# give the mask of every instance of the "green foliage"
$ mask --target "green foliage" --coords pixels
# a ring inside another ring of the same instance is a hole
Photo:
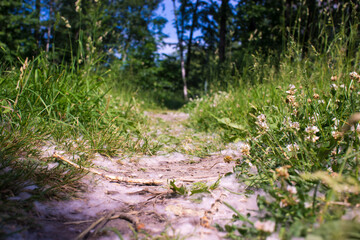
[[[228,236],[232,238],[259,236],[261,240],[271,233],[263,227],[278,229],[281,238],[286,239],[295,236],[306,236],[316,223],[325,224],[313,232],[315,237],[323,237],[323,231],[359,202],[359,136],[357,115],[352,115],[359,111],[359,77],[354,71],[359,71],[359,13],[355,1],[300,1],[241,1],[222,12],[218,1],[180,1],[180,34],[188,52],[186,74],[190,96],[195,99],[183,108],[191,113],[191,125],[201,131],[219,132],[225,142],[242,141],[243,159],[236,159],[235,175],[248,186],[264,188],[268,197],[259,197],[260,222],[252,222],[227,203],[234,212],[234,225],[225,226]],[[161,1],[119,1],[29,0],[23,1],[13,0],[0,3],[0,96],[0,184],[1,202],[10,207],[7,198],[22,191],[25,183],[31,182],[39,186],[32,199],[55,195],[59,192],[75,190],[82,172],[59,165],[49,170],[44,159],[39,159],[36,148],[49,141],[61,147],[71,154],[79,156],[78,162],[84,165],[94,152],[113,157],[121,150],[154,154],[161,146],[161,141],[155,144],[151,136],[147,135],[146,119],[141,113],[140,105],[152,106],[179,107],[184,103],[181,98],[182,87],[179,58],[177,54],[160,58],[156,52],[165,37],[161,30],[167,20],[154,14]],[[188,189],[182,185],[178,187],[173,179],[169,186],[176,194],[187,195],[210,192],[218,186],[219,180],[211,186],[198,182]],[[182,148],[187,153],[208,153],[211,147],[189,149]],[[221,19],[226,21],[226,32],[219,33]],[[192,31],[202,32],[197,38],[185,37]],[[226,62],[219,58],[225,44]],[[175,142],[179,146],[182,139],[164,139]],[[352,228],[352,238],[357,236],[358,229]],[[219,43],[225,33],[225,42]]]
[[[13,1],[2,1],[0,4],[0,48],[1,46],[0,55],[0,60],[4,62],[13,61],[17,57],[25,57],[36,53],[37,45],[36,40],[30,31],[35,27],[35,21],[32,15],[33,10],[30,1],[15,0]]]
[[[211,193],[209,192],[217,188],[220,182],[221,177],[219,177],[219,179],[211,185],[209,187],[206,183],[202,182],[197,182],[193,183],[189,190],[187,187],[182,184],[178,187],[175,183],[175,180],[170,180],[170,188],[174,193],[185,196],[190,195],[190,196],[195,194],[204,193]]]
[[[331,240],[340,239],[348,240],[353,239],[359,239],[360,237],[359,233],[360,233],[359,225],[354,221],[332,221],[330,222],[325,224],[321,226],[312,233],[307,236],[305,240],[318,240],[327,239]]]
[[[358,136],[359,122],[359,85],[360,75],[356,73],[359,60],[359,55],[348,55],[340,48],[354,44],[351,36],[341,35],[327,46],[326,53],[312,49],[305,58],[299,58],[303,49],[294,42],[289,42],[288,48],[278,64],[278,69],[272,67],[271,58],[263,59],[259,56],[253,56],[254,66],[241,76],[238,84],[234,84],[228,91],[217,91],[207,96],[196,99],[185,107],[191,113],[193,126],[205,131],[221,131],[224,141],[244,141],[239,150],[243,155],[242,159],[237,160],[237,165],[234,170],[238,179],[250,186],[264,189],[267,195],[258,197],[257,201],[260,213],[253,227],[248,225],[245,217],[236,215],[232,218],[240,223],[225,228],[231,238],[260,236],[264,237],[277,230],[281,239],[288,239],[307,236],[314,227],[314,223],[321,224],[337,220],[359,203],[359,153],[360,141]],[[251,85],[246,83],[248,77],[258,80]],[[264,231],[263,226],[271,226],[271,231]],[[358,25],[354,25],[351,31],[357,32]],[[317,236],[321,236],[321,232],[320,228]],[[256,169],[256,174],[251,173]]]
[[[34,59],[22,61],[20,69],[14,68],[9,71],[4,66],[0,70],[0,188],[2,203],[6,206],[10,206],[12,201],[7,198],[21,194],[29,184],[36,186],[27,202],[48,197],[63,197],[79,190],[78,181],[85,175],[82,171],[60,164],[55,167],[49,167],[49,162],[55,159],[40,159],[39,148],[43,145],[55,145],[69,153],[78,156],[77,163],[83,165],[88,165],[88,159],[93,153],[98,152],[104,155],[112,156],[121,151],[149,152],[154,151],[153,146],[149,144],[138,144],[144,139],[142,131],[144,129],[145,117],[140,115],[139,103],[125,97],[114,97],[109,94],[108,79],[107,73],[102,71],[98,66],[99,61],[93,58],[85,61],[81,67],[74,63],[69,65],[52,65],[44,54]],[[19,216],[17,211],[9,216],[10,220],[17,221]],[[7,212],[6,207],[0,209],[1,214]]]
[[[170,189],[175,193],[181,195],[186,195],[188,194],[188,190],[187,189],[184,185],[180,185],[180,187],[176,186],[175,181],[176,180],[170,180]]]

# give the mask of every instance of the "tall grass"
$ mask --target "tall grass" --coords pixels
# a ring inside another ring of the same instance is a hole
[[[52,158],[41,158],[40,151],[42,146],[56,145],[56,149],[61,149],[73,156],[78,156],[75,161],[82,165],[90,165],[89,158],[96,152],[108,156],[112,156],[120,152],[145,152],[152,151],[152,146],[135,144],[144,139],[143,131],[146,120],[140,111],[140,104],[128,95],[112,96],[112,80],[108,70],[100,70],[101,60],[90,59],[80,64],[78,59],[69,64],[52,64],[44,54],[32,59],[19,60],[21,68],[3,66],[0,70],[0,196],[1,205],[0,212],[2,223],[16,222],[21,224],[21,215],[31,208],[29,202],[46,197],[63,197],[79,190],[79,180],[85,173],[62,163],[56,163],[55,167],[51,167],[49,163],[56,160]],[[17,210],[9,212],[14,204],[18,206]],[[22,198],[24,192],[30,192],[29,196]],[[0,232],[0,236],[6,233]],[[30,184],[31,190],[27,189]]]
[[[305,58],[301,53],[302,46],[292,40],[288,44],[287,50],[283,55],[279,63],[271,62],[271,58],[263,59],[254,55],[252,61],[254,65],[240,75],[238,82],[229,87],[227,91],[214,91],[209,95],[195,100],[186,106],[192,117],[192,125],[200,130],[221,132],[224,141],[243,141],[239,151],[243,153],[243,158],[238,160],[234,171],[239,180],[256,189],[261,187],[268,194],[257,199],[260,215],[250,216],[250,220],[236,212],[233,218],[234,224],[220,228],[227,231],[230,238],[237,239],[242,238],[251,239],[256,236],[261,240],[277,232],[279,239],[290,239],[294,237],[307,237],[313,230],[317,237],[322,236],[324,229],[330,229],[334,220],[340,220],[360,203],[359,161],[360,151],[359,127],[360,97],[359,52],[354,50],[354,46],[358,46],[359,23],[355,23],[347,32],[343,29],[320,51],[313,46]],[[349,229],[338,229],[340,235],[345,238],[359,235],[358,230],[353,223],[347,222]],[[324,227],[314,231],[316,224]],[[249,170],[256,169],[256,174]]]

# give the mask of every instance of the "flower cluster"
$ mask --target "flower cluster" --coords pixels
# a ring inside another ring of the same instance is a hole
[[[295,186],[288,185],[286,189],[290,194],[296,194],[297,192],[297,190]]]
[[[240,147],[240,152],[245,155],[249,156],[250,154],[250,145],[246,143],[244,145],[243,143]]]
[[[75,3],[75,11],[79,13],[81,10],[81,0],[77,0]]]
[[[275,231],[275,224],[276,226],[275,222],[271,221],[267,221],[261,222],[262,221],[257,221],[256,223],[255,221],[254,227],[258,230],[264,232],[271,233]]]
[[[338,88],[339,87],[335,84],[331,84],[330,87],[331,89],[336,91]]]
[[[264,114],[260,114],[262,115],[257,116],[257,121],[255,123],[263,130],[268,130],[269,127],[268,126],[266,120],[266,116]]]
[[[289,178],[289,176],[288,169],[292,166],[286,165],[281,167],[280,167],[276,169],[276,172],[278,177]]]
[[[355,129],[355,125],[352,125],[350,129],[353,133],[354,132],[356,131],[357,134],[360,134],[360,124],[357,124],[356,128]]]
[[[289,90],[285,92],[288,94],[286,98],[286,102],[292,106],[293,108],[293,115],[296,115],[297,113],[297,109],[299,106],[298,102],[296,102],[296,98],[295,95],[296,91],[297,91],[295,86],[292,84],[289,85]]]
[[[290,152],[297,152],[299,149],[299,145],[296,143],[292,144],[290,144],[286,146],[287,150]]]
[[[300,130],[300,126],[299,122],[292,122],[290,118],[288,117],[289,118],[285,118],[283,122],[283,124],[289,128],[294,130],[296,131]]]
[[[351,79],[358,80],[359,83],[360,81],[360,75],[358,73],[354,71],[355,72],[352,72],[349,74]]]
[[[344,135],[343,132],[336,131],[332,131],[331,133],[333,137],[333,138],[337,140],[337,139],[341,139],[343,136]]]
[[[337,81],[338,80],[338,76],[331,76],[331,81]]]
[[[310,141],[314,143],[320,138],[317,136],[316,135],[317,131],[318,133],[319,131],[318,127],[314,126],[308,126],[305,130],[305,132],[309,135],[304,138],[308,141]]]

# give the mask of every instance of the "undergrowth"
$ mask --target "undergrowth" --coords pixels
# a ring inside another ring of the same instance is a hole
[[[215,91],[211,94],[194,100],[184,108],[191,113],[191,125],[201,131],[220,132],[224,142],[242,141],[242,146],[239,150],[243,155],[243,159],[232,159],[238,163],[233,170],[238,179],[255,189],[264,189],[266,194],[257,198],[259,214],[245,216],[229,205],[234,211],[233,224],[217,227],[226,232],[230,239],[290,239],[294,237],[305,237],[309,239],[358,239],[359,233],[356,218],[352,213],[360,204],[359,159],[360,135],[360,98],[359,51],[350,56],[343,46],[353,46],[352,38],[359,30],[355,24],[349,37],[341,35],[332,42],[322,54],[313,49],[306,57],[301,57],[300,48],[294,43],[290,43],[280,63],[255,65],[250,74],[244,73],[237,82],[226,91]],[[259,83],[250,85],[246,83],[248,77],[260,79]],[[332,229],[335,224],[348,227],[338,227],[336,231]],[[260,62],[255,55],[253,62]]]
[[[42,151],[53,146],[71,156],[79,165],[90,165],[89,160],[94,153],[99,153],[110,157],[120,153],[133,152],[149,153],[155,151],[151,144],[139,144],[145,141],[146,118],[141,114],[140,105],[136,100],[128,95],[113,96],[108,72],[99,69],[96,61],[90,61],[79,64],[74,63],[69,65],[62,64],[58,65],[49,62],[45,54],[33,59],[20,60],[20,67],[4,66],[0,69],[0,190],[1,194],[0,201],[3,206],[0,210],[1,222],[17,221],[22,218],[18,211],[8,211],[6,206],[12,206],[14,202],[21,205],[32,201],[50,198],[62,198],[82,189],[78,182],[86,173],[60,162],[56,162],[55,158],[43,155]],[[1,235],[11,234],[10,230],[0,233]]]

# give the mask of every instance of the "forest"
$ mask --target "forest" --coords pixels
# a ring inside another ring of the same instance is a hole
[[[211,239],[359,239],[360,172],[360,4],[355,0],[16,0],[0,1],[0,239],[58,239],[50,229],[67,229],[66,239],[99,239],[108,233],[116,239],[197,239],[205,231]],[[120,212],[112,212],[115,200],[105,209],[93,209],[97,217],[106,210],[102,220],[90,215],[63,215],[66,211],[74,212],[71,203],[80,198],[91,200],[91,191],[106,195],[115,190],[125,195],[115,195],[123,204]],[[67,200],[69,210],[51,215],[55,219],[51,224],[45,208],[57,201],[59,209]],[[179,222],[194,214],[200,223],[192,224],[190,235]],[[176,35],[176,42],[169,42],[164,29],[169,20]],[[158,207],[150,210],[144,199],[141,203],[129,203],[145,194]],[[98,179],[106,188],[99,190],[89,177]],[[176,199],[181,202],[181,215],[172,208]],[[240,201],[255,202],[256,210],[250,210]],[[116,218],[127,220],[110,227],[106,224]],[[74,232],[64,226],[77,220]],[[160,52],[167,46],[175,50],[169,54]],[[109,184],[110,180],[120,183],[118,189]],[[157,219],[148,217],[147,212],[156,212]],[[136,186],[151,185],[141,192]],[[171,20],[165,17],[164,12],[173,14]],[[138,192],[134,195],[126,192],[128,188]],[[152,226],[163,226],[158,231]],[[179,175],[179,169],[188,169]]]

